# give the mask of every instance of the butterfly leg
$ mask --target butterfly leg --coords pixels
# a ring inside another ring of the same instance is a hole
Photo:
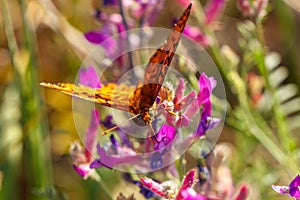
[[[140,114],[138,114],[122,122],[118,125],[116,125],[113,127],[101,133],[101,135],[104,135],[102,136],[106,135],[112,131],[113,131],[118,128],[120,128],[120,125],[127,123],[127,122],[136,118],[140,116]]]
[[[158,141],[156,135],[156,134],[151,123],[151,121],[148,125],[150,132],[150,136],[148,137],[152,144],[155,145],[153,144],[158,143]]]

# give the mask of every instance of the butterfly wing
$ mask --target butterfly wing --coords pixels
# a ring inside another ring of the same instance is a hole
[[[183,32],[191,11],[192,3],[191,3],[184,12],[178,21],[178,23],[174,25],[173,30],[169,36],[166,41],[155,53],[150,59],[146,69],[144,79],[144,83],[141,87],[137,88],[134,94],[131,98],[129,103],[133,108],[131,109],[136,110],[135,113],[138,113],[138,111],[143,111],[147,112],[151,108],[155,101],[163,82],[176,50],[181,37],[181,33]]]
[[[41,85],[49,88],[54,89],[66,94],[76,97],[103,105],[115,108],[133,113],[128,104],[131,95],[135,91],[136,87],[129,87],[123,84],[119,85],[116,85],[112,83],[105,85],[100,88],[93,88],[82,85],[77,85],[69,83],[60,83],[56,84],[46,83],[41,83]]]
[[[141,114],[144,121],[149,121],[148,110],[152,107],[165,78],[169,65],[170,65],[186,23],[190,14],[192,4],[191,3],[184,12],[178,22],[173,28],[172,32],[169,36],[166,41],[156,52],[150,59],[145,72],[144,83],[139,87],[130,87],[123,84],[119,85],[116,85],[112,83],[108,84],[96,89],[81,85],[77,85],[69,83],[49,84],[51,83],[41,83],[42,86],[57,90],[66,94],[103,105],[126,111],[135,114]]]

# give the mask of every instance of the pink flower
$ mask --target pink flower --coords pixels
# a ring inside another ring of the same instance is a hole
[[[196,115],[199,110],[199,107],[196,102],[196,92],[192,91],[188,94],[184,96],[183,97],[185,90],[185,85],[184,80],[180,77],[180,81],[176,89],[174,98],[170,100],[166,100],[162,102],[162,103],[164,110],[164,114],[166,118],[167,123],[172,126],[176,128],[183,126],[188,126],[190,123],[190,119],[194,116]],[[175,113],[181,113],[180,116],[179,116]]]
[[[76,172],[85,179],[89,177],[95,178],[96,180],[99,178],[94,169],[91,169],[89,166],[91,162],[92,158],[92,152],[95,148],[96,142],[97,137],[96,136],[98,132],[97,131],[99,124],[99,114],[97,110],[93,110],[91,115],[91,119],[89,127],[86,134],[85,147],[83,150],[81,146],[78,142],[73,143],[70,148],[70,153],[71,157],[73,160],[73,167]]]
[[[190,170],[185,177],[181,184],[180,188],[177,189],[178,192],[176,194],[175,188],[170,187],[170,184],[164,183],[158,183],[155,181],[151,179],[147,178],[142,178],[140,179],[143,185],[153,192],[164,198],[168,199],[181,200],[207,200],[207,198],[201,195],[196,193],[192,187],[194,183],[195,170]]]
[[[238,3],[238,7],[242,12],[245,16],[253,16],[257,18],[257,19],[261,19],[265,14],[265,10],[267,6],[268,2],[268,0],[257,0],[253,1],[247,0],[238,0],[237,3]]]
[[[210,37],[204,34],[199,28],[192,26],[186,25],[185,29],[183,33],[185,34],[200,44],[201,46],[205,48],[211,45],[212,41]]]
[[[215,21],[217,18],[222,12],[225,6],[225,0],[210,0],[206,6],[204,11],[206,16],[205,23],[207,25],[211,24],[211,22]]]
[[[239,192],[235,198],[235,200],[246,200],[248,196],[249,192],[249,189],[246,185],[242,185],[239,191]]]
[[[101,86],[101,82],[100,84],[99,78],[96,71],[95,70],[92,66],[90,66],[86,69],[82,69],[81,67],[79,74],[79,80],[80,84],[91,87],[92,88],[100,88]]]

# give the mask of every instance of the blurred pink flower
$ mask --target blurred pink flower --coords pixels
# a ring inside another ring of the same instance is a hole
[[[73,143],[70,148],[70,154],[73,161],[73,167],[76,172],[85,179],[89,177],[95,178],[97,181],[98,177],[98,176],[94,169],[91,169],[89,166],[92,160],[92,153],[95,148],[97,136],[97,130],[99,126],[99,114],[97,110],[96,109],[92,111],[90,124],[86,134],[85,146],[83,151],[81,145],[77,142]]]
[[[90,66],[86,69],[81,68],[79,74],[79,80],[80,84],[91,87],[92,88],[100,88],[101,86],[101,84],[98,76],[97,73],[93,67],[94,66]]]
[[[222,14],[222,12],[225,7],[226,0],[210,0],[205,7],[205,8],[204,12],[206,17],[205,22],[206,25],[212,24],[210,23],[214,21]]]
[[[238,0],[237,3],[238,7],[242,12],[245,16],[253,16],[258,19],[260,19],[265,15],[266,11],[265,9],[266,9],[268,2],[268,0],[251,0],[253,1],[247,0]]]
[[[212,43],[212,42],[211,38],[203,33],[199,28],[192,26],[186,25],[185,29],[183,33],[185,34],[194,40],[198,43],[203,47],[205,48],[211,45]]]

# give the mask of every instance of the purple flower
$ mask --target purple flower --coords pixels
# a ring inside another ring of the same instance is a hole
[[[122,23],[122,19],[120,15],[118,14],[111,14],[110,16],[102,15],[100,15],[104,18],[107,18],[101,30],[91,31],[84,34],[87,40],[92,43],[96,44],[100,44],[104,49],[106,52],[108,57],[110,58],[114,58],[118,55],[118,46],[123,42],[115,39],[117,38],[112,37],[113,35],[124,31],[125,29]]]
[[[199,84],[200,90],[198,94],[197,100],[200,107],[202,106],[201,117],[201,119],[197,129],[196,135],[199,137],[203,136],[207,130],[215,127],[220,121],[220,119],[216,119],[212,118],[211,119],[212,105],[210,98],[211,94],[212,96],[212,91],[216,85],[216,80],[212,77],[207,77],[205,73],[201,73],[198,84]]]
[[[112,144],[114,147],[112,148],[117,150],[117,153],[115,150],[111,151],[106,152],[105,148],[101,147],[100,144],[97,144],[97,152],[100,158],[93,161],[90,166],[91,168],[95,168],[106,167],[110,169],[114,168],[123,164],[136,164],[140,165],[143,160],[143,157],[131,149],[125,147],[115,146]]]
[[[114,6],[118,5],[118,1],[116,0],[103,0],[103,5],[106,6],[110,6],[108,5]]]
[[[156,17],[163,9],[164,7],[164,0],[135,0],[137,3],[136,8],[132,10],[132,14],[136,20],[137,19],[138,19],[142,21],[142,26],[150,26],[154,24]]]
[[[292,181],[289,185],[290,186],[280,186],[272,185],[273,190],[281,194],[286,194],[296,199],[299,199],[300,197],[300,175],[297,175]]]
[[[196,138],[204,136],[207,130],[211,129],[217,126],[221,120],[218,118],[214,118],[208,117],[202,120],[203,119],[201,119],[197,129],[195,133],[196,137]]]
[[[86,69],[82,69],[81,67],[79,74],[79,80],[80,84],[91,87],[92,88],[100,88],[101,86],[101,82],[100,84],[99,78],[96,71],[95,70],[92,66],[90,66]]]
[[[92,157],[92,153],[95,147],[97,137],[97,130],[99,126],[99,114],[97,110],[93,110],[91,115],[91,119],[89,127],[86,134],[85,145],[84,151],[81,146],[78,142],[73,143],[70,148],[70,154],[73,160],[73,167],[76,172],[85,179],[89,177],[95,178],[96,180],[99,179],[99,178],[94,169],[92,169],[89,167]]]
[[[200,88],[200,92],[199,92],[197,100],[198,100],[198,103],[200,106],[205,103],[210,102],[210,97],[212,93],[212,91],[215,87],[217,82],[216,81],[213,77],[207,77],[205,73],[201,73],[198,83]],[[211,112],[211,110],[208,111]]]
[[[153,153],[150,159],[150,166],[152,170],[156,170],[162,168],[163,164],[164,164],[163,157],[168,151],[167,149],[163,149],[162,151],[157,151]]]
[[[116,129],[116,130],[119,137],[120,138],[121,146],[125,146],[129,148],[133,147],[132,146],[132,144],[124,131],[119,128]],[[112,122],[113,117],[110,115],[108,115],[105,120],[101,121],[101,123],[104,127],[108,129],[112,128],[116,126],[117,125]]]
[[[157,142],[154,146],[154,150],[160,150],[162,149],[171,143],[174,138],[176,133],[176,129],[173,127],[165,124],[164,123],[158,132],[155,137],[156,137]]]
[[[118,66],[123,66],[124,64],[124,56],[120,56],[126,47],[127,41],[126,35],[125,28],[122,22],[122,18],[121,15],[116,13],[108,15],[105,13],[101,13],[99,16],[100,20],[104,22],[104,24],[100,30],[92,31],[85,33],[85,36],[88,41],[92,43],[101,45],[105,51],[108,58],[112,59],[116,59]],[[113,37],[111,36],[118,34],[118,37]]]

